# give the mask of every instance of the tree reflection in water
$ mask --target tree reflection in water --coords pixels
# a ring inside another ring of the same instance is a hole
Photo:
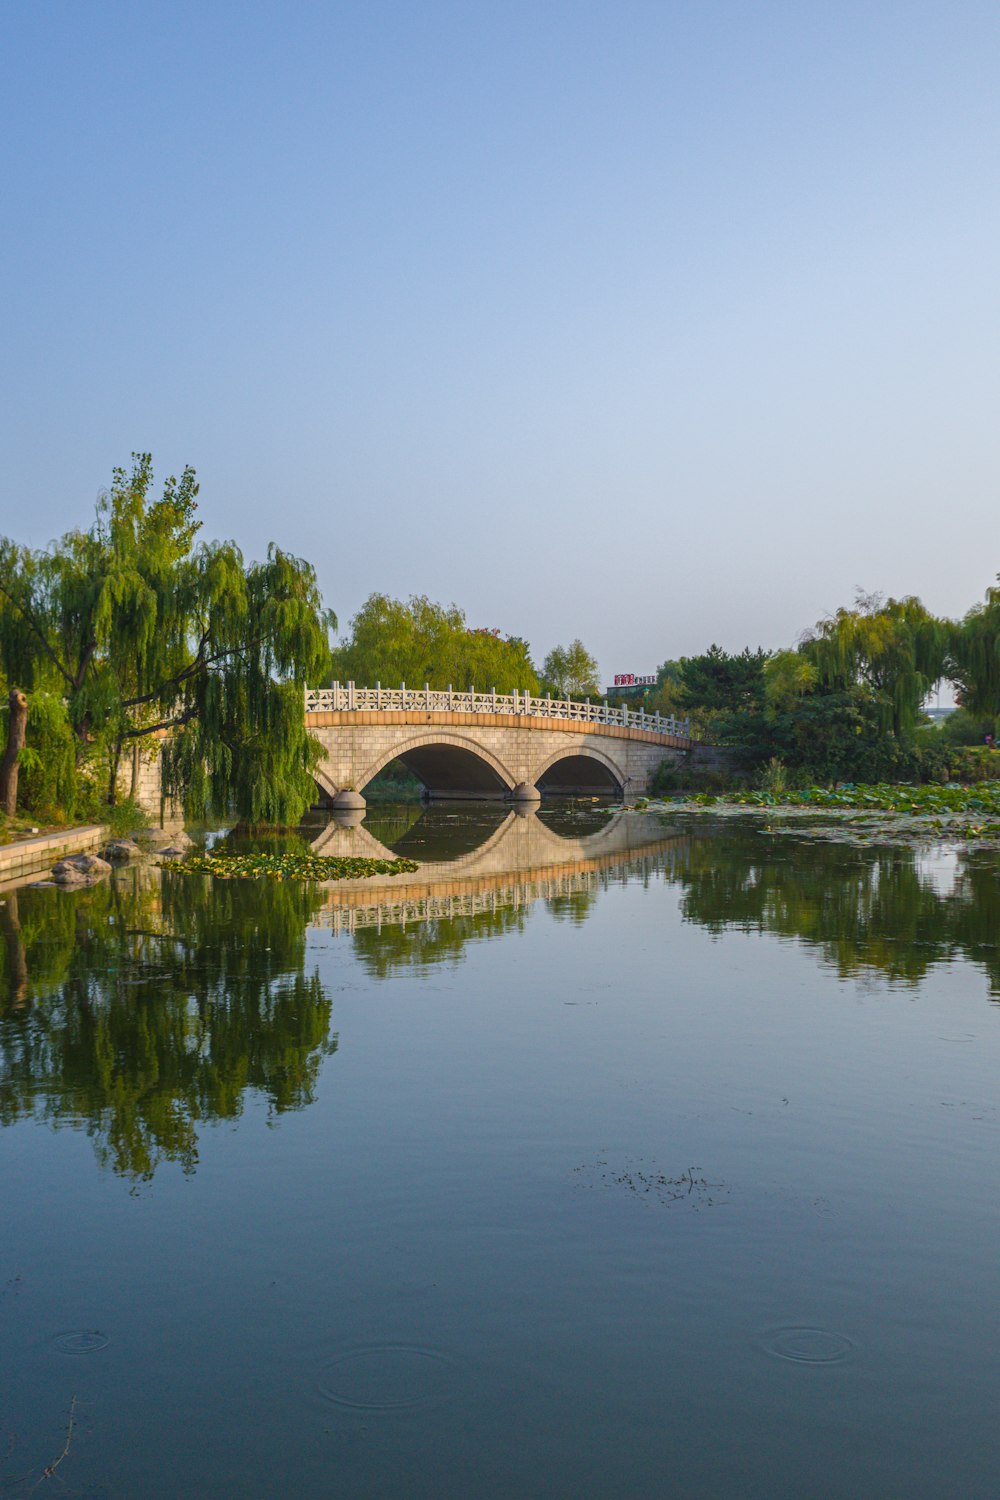
[[[328,891],[299,883],[222,881],[150,871],[128,871],[79,893],[37,888],[9,894],[0,903],[0,1124],[30,1118],[86,1128],[102,1163],[134,1182],[149,1178],[162,1161],[196,1168],[200,1126],[239,1116],[248,1095],[263,1098],[273,1113],[302,1108],[313,1100],[321,1060],[336,1050],[331,1004],[317,972],[306,973],[306,928],[350,921],[349,940],[365,971],[374,978],[459,960],[467,944],[521,931],[539,900],[556,920],[581,925],[611,883],[663,879],[680,892],[683,917],[717,935],[734,928],[796,938],[815,948],[844,977],[884,976],[895,983],[917,984],[933,965],[963,956],[985,969],[993,998],[1000,998],[1000,869],[994,856],[958,851],[949,889],[938,888],[913,849],[887,849],[768,835],[747,827],[701,825],[696,832],[674,823],[656,848],[570,867],[477,879],[466,894],[422,896],[399,887],[375,893],[366,909],[330,911]]]
[[[276,1114],[311,1102],[321,1058],[337,1049],[330,1032],[331,1006],[318,975],[305,973],[305,934],[318,898],[309,887],[271,882],[218,882],[205,878],[132,871],[73,895],[53,889],[29,890],[0,908],[4,967],[0,1021],[0,1121],[6,1125],[28,1116],[58,1125],[83,1125],[93,1139],[100,1162],[132,1180],[147,1179],[164,1160],[193,1171],[198,1159],[198,1126],[240,1115],[247,1092],[261,1095]]]
[[[402,969],[414,968],[419,970],[461,958],[467,944],[515,931],[523,931],[527,911],[521,907],[499,906],[494,910],[485,910],[453,917],[433,918],[404,925],[387,921],[386,925],[360,927],[351,935],[354,951],[369,975],[383,979]]]
[[[987,973],[992,998],[1000,998],[1000,869],[994,855],[957,851],[952,889],[940,891],[922,867],[922,855],[912,849],[863,846],[761,834],[747,828],[721,831],[692,841],[688,855],[675,872],[683,887],[682,910],[686,918],[716,934],[734,928],[796,938],[822,951],[825,960],[845,978],[879,973],[894,982],[917,984],[935,964],[961,956],[979,964]]]

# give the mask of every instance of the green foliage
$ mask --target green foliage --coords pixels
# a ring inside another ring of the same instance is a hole
[[[300,848],[296,851],[207,854],[190,857],[184,860],[164,861],[164,868],[189,873],[206,873],[223,880],[257,879],[307,881],[323,881],[364,878],[382,874],[393,876],[416,871],[419,867],[416,862],[406,859],[383,859],[346,856],[322,856]]]
[[[679,675],[675,699],[680,709],[730,713],[761,708],[764,701],[764,666],[768,656],[761,647],[752,652],[748,646],[739,654],[726,653],[714,643],[705,654],[683,659],[678,663]]]
[[[957,746],[947,752],[947,763],[949,776],[957,780],[975,782],[1000,779],[1000,750],[994,747],[978,746]]]
[[[952,634],[951,646],[954,676],[960,689],[962,706],[971,714],[989,723],[991,731],[995,734],[1000,726],[1000,586],[991,586],[986,593],[985,602],[972,608]]]
[[[87,821],[99,822],[108,826],[110,837],[124,837],[148,825],[150,821],[149,815],[135,800],[129,797],[121,800],[112,805],[105,803],[97,805],[88,815]]]
[[[983,747],[987,736],[993,732],[992,721],[976,716],[966,708],[960,707],[942,720],[937,731],[945,742],[953,746],[960,746]]]
[[[650,711],[665,714],[678,714],[684,711],[680,699],[680,690],[682,677],[680,661],[668,660],[661,664],[657,672],[657,684],[649,693],[646,700],[646,705]]]
[[[751,772],[760,770],[773,756],[778,756],[788,769],[824,781],[847,780],[866,781],[903,780],[937,774],[945,768],[933,751],[923,751],[914,738],[899,738],[884,731],[878,704],[865,689],[857,687],[839,692],[818,690],[804,695],[795,706],[784,711],[734,715],[719,719],[717,726],[722,741],[737,747],[742,765]]]
[[[380,803],[418,803],[422,801],[425,789],[423,783],[408,769],[403,761],[393,760],[364,789],[365,800],[370,805]]]
[[[789,785],[789,773],[782,761],[777,756],[772,756],[758,777],[758,785],[763,792],[774,797],[781,797],[787,793]]]
[[[703,794],[721,794],[741,786],[747,778],[737,772],[705,767],[689,767],[665,759],[654,774],[650,784],[651,796],[658,797]]]
[[[161,498],[153,499],[151,458],[138,453],[129,472],[117,468],[90,530],[69,532],[49,550],[37,552],[0,540],[0,661],[6,674],[33,691],[43,687],[64,697],[78,759],[104,778],[108,802],[118,799],[118,768],[126,746],[162,731],[183,731],[170,740],[164,761],[169,794],[182,796],[192,816],[211,805],[217,814],[233,809],[243,818],[294,821],[313,798],[310,768],[318,751],[305,733],[303,688],[328,670],[330,615],[324,612],[312,566],[272,546],[265,563],[246,564],[234,542],[195,543],[197,486],[192,468],[166,481]]]
[[[18,802],[45,822],[58,822],[65,816],[73,816],[76,810],[77,788],[75,741],[64,700],[54,693],[39,690],[28,696],[27,737],[19,758]],[[8,711],[5,705],[0,708],[0,744],[6,740]]]
[[[773,654],[764,664],[764,697],[767,708],[779,712],[793,709],[807,693],[815,690],[818,680],[817,667],[799,651],[783,650]]]
[[[519,688],[537,694],[538,680],[527,643],[517,636],[503,636],[497,628],[469,628],[463,612],[455,605],[447,607],[432,602],[425,596],[414,596],[405,602],[377,593],[371,595],[351,622],[350,635],[333,652],[332,673],[339,681],[353,681],[362,686],[397,686],[403,681],[410,687],[422,687],[425,683],[434,688],[467,691],[473,687],[507,693]]]
[[[734,804],[752,806],[783,806],[833,808],[852,808],[910,814],[926,814],[971,813],[1000,816],[1000,783],[987,782],[969,786],[954,786],[895,784],[846,784],[831,788],[816,785],[792,791],[780,791],[775,788],[761,788],[728,794],[724,800]]]
[[[949,624],[932,616],[915,597],[883,601],[880,597],[859,595],[854,609],[840,609],[832,619],[819,622],[813,639],[803,644],[802,651],[814,666],[821,684],[832,691],[849,691],[857,686],[866,689],[878,712],[881,730],[903,738],[914,733],[921,706],[934,686],[947,673],[953,632]]]
[[[558,698],[586,697],[600,695],[601,689],[597,661],[585,648],[578,637],[566,647],[556,646],[546,656],[542,670],[542,677],[545,688]]]
[[[948,672],[952,626],[931,616],[917,599],[887,600],[859,595],[854,609],[841,609],[795,650],[780,651],[765,659],[762,653],[742,653],[749,674],[755,660],[761,675],[749,677],[742,696],[736,691],[710,692],[712,674],[702,670],[691,693],[702,705],[701,734],[738,748],[743,768],[760,776],[771,760],[779,760],[792,783],[802,779],[874,781],[919,778],[946,780],[951,760],[942,740],[925,735],[921,722],[921,704],[940,677]],[[716,647],[716,658],[715,674],[722,673]]]

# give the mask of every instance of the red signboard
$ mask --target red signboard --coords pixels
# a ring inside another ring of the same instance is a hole
[[[614,676],[614,687],[651,686],[655,686],[657,682],[656,674],[648,675],[637,675],[633,673],[621,673]]]

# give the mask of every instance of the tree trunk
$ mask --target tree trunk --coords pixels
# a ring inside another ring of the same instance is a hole
[[[17,802],[19,752],[24,747],[26,735],[27,697],[21,690],[11,689],[9,696],[9,719],[6,749],[0,765],[0,807],[8,817],[15,817]]]
[[[132,753],[131,782],[129,796],[132,801],[136,800],[138,796],[141,766],[141,755],[139,743],[137,739],[133,744]]]
[[[19,920],[16,890],[12,890],[4,902],[0,901],[0,928],[2,928],[7,959],[7,978],[10,1001],[17,1005],[22,1005],[28,994],[28,970],[26,953]]]
[[[107,800],[109,805],[113,807],[117,805],[118,799],[118,778],[122,749],[122,742],[118,739],[111,754],[109,779]]]

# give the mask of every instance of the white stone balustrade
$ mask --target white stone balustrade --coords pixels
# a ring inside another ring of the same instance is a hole
[[[329,688],[305,690],[306,712],[378,712],[462,713],[501,715],[580,722],[643,730],[675,738],[690,739],[690,719],[632,709],[624,703],[618,706],[534,696],[516,689],[509,693],[485,692],[473,688],[468,691],[408,688],[403,683],[397,688],[383,688],[380,683],[371,688],[336,682]]]

